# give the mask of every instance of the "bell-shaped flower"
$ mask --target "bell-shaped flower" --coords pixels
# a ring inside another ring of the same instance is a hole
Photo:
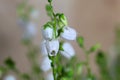
[[[53,74],[54,73],[50,72],[45,76],[45,80],[54,80]]]
[[[67,40],[76,40],[76,36],[77,36],[76,30],[70,27],[67,27],[67,26],[63,28],[63,32],[61,33],[61,37]]]
[[[30,22],[30,24],[29,22],[25,28],[24,33],[24,34],[23,38],[28,39],[29,39],[35,36],[36,34],[36,25],[34,23]]]
[[[46,56],[45,56],[42,61],[40,66],[41,70],[45,72],[50,70],[51,68],[51,60],[48,60],[50,59]]]
[[[2,80],[16,80],[15,76],[11,75],[7,75],[9,76],[4,76],[6,77]]]
[[[62,49],[64,50],[60,50],[60,53],[65,57],[69,59],[73,57],[75,54],[75,52],[71,44],[66,42],[62,44]]]
[[[59,48],[59,41],[57,40],[50,40],[52,41],[47,41],[46,44],[47,49],[49,56],[56,56],[58,52]]]
[[[42,30],[42,34],[45,40],[52,40],[53,38],[54,32],[53,28],[48,26],[49,27],[45,27],[45,25]]]
[[[48,54],[46,46],[46,40],[43,40],[40,45],[41,54],[44,56],[47,56]]]

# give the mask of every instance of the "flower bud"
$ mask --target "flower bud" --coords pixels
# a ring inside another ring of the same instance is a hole
[[[67,24],[67,19],[65,15],[64,14],[60,14],[59,17],[62,23],[66,26],[67,26],[68,22]]]
[[[49,58],[47,56],[43,58],[42,62],[40,68],[41,66],[41,70],[43,70],[45,72],[50,70],[51,68],[51,60],[49,60]]]
[[[71,44],[66,42],[62,44],[62,48],[64,49],[59,52],[65,57],[69,59],[73,57],[75,54],[75,52]]]
[[[7,76],[2,80],[16,80],[16,79],[13,75],[9,75]]]
[[[50,40],[52,41],[47,41],[46,44],[47,50],[49,55],[52,56],[56,56],[58,52],[59,48],[59,41],[57,40]]]
[[[40,47],[41,53],[43,56],[47,56],[48,54],[46,46],[46,41],[44,41],[46,40],[42,41]]]
[[[42,34],[45,40],[52,40],[54,32],[53,28],[48,26],[49,27],[44,27],[42,30]]]
[[[68,27],[64,27],[63,29],[63,33],[61,33],[61,37],[68,40],[76,40],[77,33],[76,32],[73,28]]]

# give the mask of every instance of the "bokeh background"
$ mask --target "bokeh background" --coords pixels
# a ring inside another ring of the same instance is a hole
[[[115,32],[115,27],[119,22],[120,24],[120,0],[52,0],[54,1],[54,5],[56,12],[63,12],[67,16],[69,23],[69,25],[73,27],[77,30],[79,36],[80,35],[81,35],[85,37],[85,43],[87,48],[88,48],[94,44],[99,42],[102,46],[101,48],[106,51],[108,52],[110,48],[113,44],[115,37],[114,30]],[[17,67],[22,71],[29,71],[29,69],[30,65],[28,60],[26,58],[26,51],[27,53],[26,47],[24,47],[21,43],[22,32],[17,24],[18,18],[16,12],[16,8],[18,4],[22,2],[22,0],[0,0],[0,64],[1,66],[3,61],[6,57],[11,56],[17,63]],[[34,7],[40,11],[40,16],[38,20],[36,21],[38,25],[37,28],[37,32],[38,30],[35,40],[34,38],[34,43],[39,46],[41,41],[41,34],[40,29],[43,24],[50,19],[44,14],[46,14],[45,9],[45,5],[47,2],[47,0],[29,0],[29,4],[34,6]],[[80,60],[84,60],[85,58],[83,53],[81,49],[80,49],[75,41],[72,41],[72,43],[75,49],[77,54],[76,54]],[[93,70],[93,72],[97,74],[98,71],[96,66],[95,63],[94,58],[96,54],[92,54],[90,59],[91,67]],[[112,56],[115,54],[108,54],[108,56]]]

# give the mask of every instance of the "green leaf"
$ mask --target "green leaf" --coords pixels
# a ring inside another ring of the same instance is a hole
[[[9,56],[4,62],[6,66],[10,69],[15,69],[15,63]]]
[[[96,44],[94,45],[90,48],[89,52],[93,52],[99,49],[101,46],[100,44]]]
[[[37,66],[33,66],[33,70],[35,74],[40,74],[41,72],[41,68],[40,70],[39,66],[35,65]]]
[[[80,37],[77,37],[77,41],[78,43],[81,48],[84,48],[84,39],[81,35]]]
[[[77,74],[80,75],[82,74],[83,64],[84,63],[80,63],[78,64],[77,65]]]
[[[60,42],[59,50],[64,51],[63,47],[61,46],[63,46],[63,42]]]
[[[100,68],[101,67],[103,68],[106,67],[107,63],[107,60],[104,52],[102,51],[98,51],[98,53],[96,57],[96,61]]]
[[[27,74],[25,73],[21,75],[21,78],[24,80],[30,80],[30,76]]]
[[[67,77],[72,77],[74,74],[74,72],[72,68],[66,68],[66,71]]]
[[[51,3],[52,1],[53,0],[49,0],[47,1]]]
[[[7,69],[5,67],[1,66],[0,67],[0,79],[5,72],[6,74]]]
[[[51,17],[53,17],[53,7],[49,4],[47,4],[46,7],[47,15]]]
[[[49,28],[53,28],[53,22],[48,22],[44,25],[44,29],[45,29],[49,27]]]

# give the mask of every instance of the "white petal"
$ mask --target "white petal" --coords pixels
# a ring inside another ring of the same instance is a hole
[[[49,58],[47,56],[43,58],[41,65],[41,70],[43,70],[45,72],[50,70],[51,68],[51,60],[49,60]]]
[[[54,33],[53,28],[47,27],[48,28],[43,29],[45,28],[42,29],[42,34],[44,38],[44,39],[49,40],[51,40],[53,37],[53,31]]]
[[[76,33],[75,29],[68,27],[64,27],[63,29],[63,33],[61,33],[61,37],[68,40],[76,40],[77,33]]]
[[[49,73],[45,76],[45,80],[54,80],[53,73],[51,72]]]
[[[36,34],[36,28],[34,27],[36,27],[34,23],[30,22],[31,23],[27,23],[29,24],[27,25],[25,30],[24,33],[24,38],[31,38],[35,36]]]
[[[5,77],[4,80],[16,80],[16,79],[13,75],[9,75]]]
[[[46,41],[45,40],[41,42],[40,49],[43,56],[47,56],[48,54],[46,46]]]
[[[37,10],[32,10],[31,14],[30,15],[32,19],[36,19],[40,17],[39,16],[40,12]]]
[[[56,56],[58,52],[59,48],[59,41],[57,40],[50,40],[52,41],[47,41],[46,44],[47,50],[50,56]]]
[[[67,43],[64,43],[62,47],[64,50],[65,51],[60,51],[60,53],[64,56],[69,59],[75,55],[75,52],[71,44],[66,42]]]

